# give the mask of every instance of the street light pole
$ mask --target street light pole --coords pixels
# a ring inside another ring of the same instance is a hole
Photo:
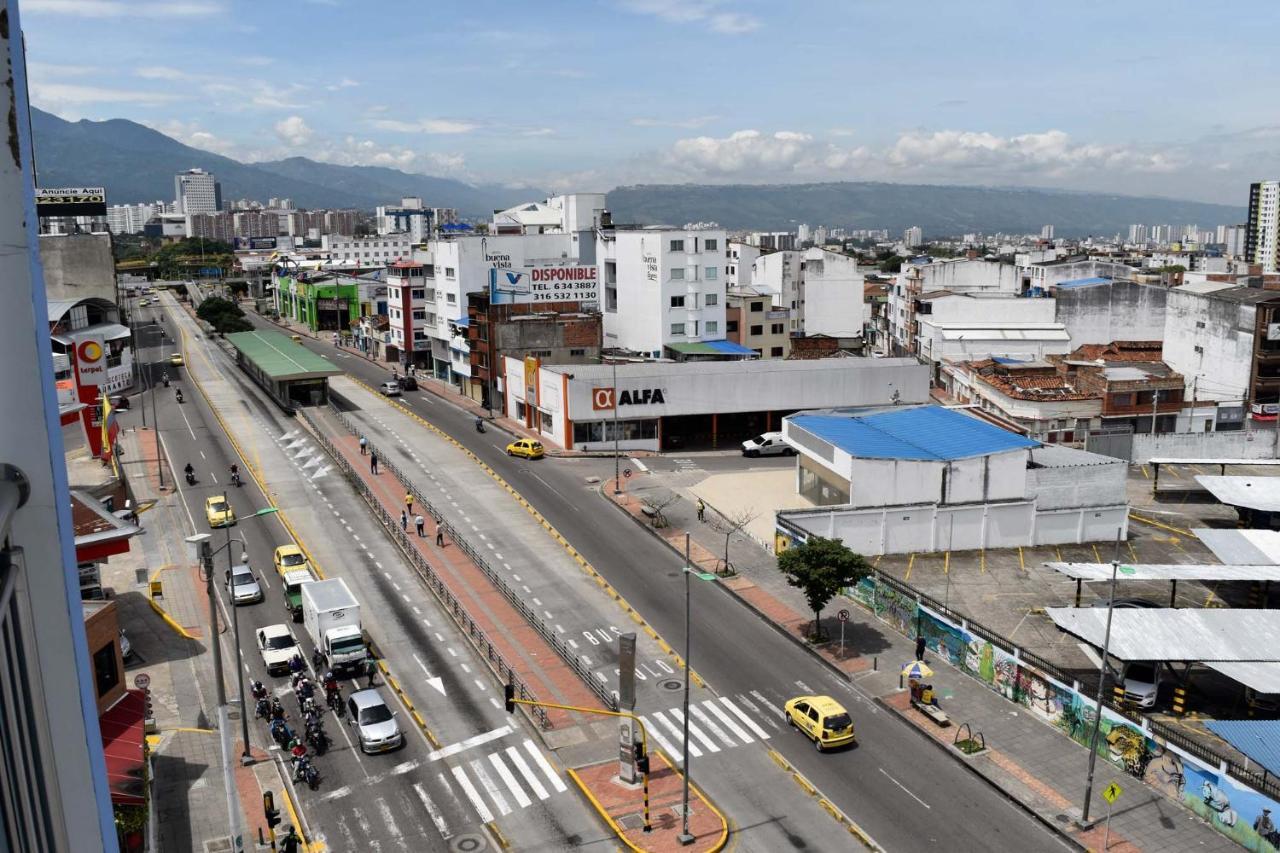
[[[241,756],[241,764],[246,766],[253,763],[250,747],[248,722],[246,713],[245,692],[242,676],[243,671],[241,642],[238,630],[238,610],[229,586],[229,604],[232,614],[232,629],[235,641],[236,663],[236,681],[239,688],[239,706],[242,725],[243,750]],[[233,572],[230,525],[224,527],[226,534],[226,547],[228,560],[228,580]],[[248,563],[247,547],[241,539],[242,562]],[[225,491],[223,495],[224,502],[229,506]]]
[[[1088,768],[1081,819],[1081,824],[1087,824],[1089,816],[1091,795],[1093,785],[1102,710],[1102,701],[1106,680],[1108,652],[1115,598],[1120,551],[1121,530],[1118,528],[1112,565],[1112,571],[1107,616],[1095,708],[1095,718],[1090,743]]]
[[[617,361],[611,360],[613,393],[613,430],[615,450],[615,464],[614,495],[619,495],[621,491],[620,486],[620,459],[618,413],[619,394],[617,384]],[[686,680],[686,700],[687,698],[687,678]]]
[[[689,831],[689,709],[690,686],[691,618],[691,590],[690,533],[685,534],[685,556],[686,560],[684,569],[685,591],[685,635],[683,709],[682,717],[683,731],[683,781],[682,804],[682,831],[678,838],[680,845],[689,845],[696,839]],[[616,405],[616,384],[615,386],[615,407]]]

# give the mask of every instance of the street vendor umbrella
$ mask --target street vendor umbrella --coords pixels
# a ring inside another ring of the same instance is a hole
[[[901,671],[901,675],[909,679],[920,680],[934,676],[933,670],[921,661],[913,661],[904,667]]]

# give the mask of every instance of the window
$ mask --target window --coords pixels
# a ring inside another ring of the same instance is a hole
[[[685,280],[685,272],[684,268],[673,268],[670,272],[670,276],[671,280]]]
[[[447,303],[452,305],[456,303],[456,294],[452,293],[448,293],[446,297]]]
[[[718,267],[705,267],[704,278],[707,280],[718,280]]]
[[[704,239],[704,250],[709,252],[710,251],[717,251],[717,239]]]
[[[575,348],[570,350],[570,357],[585,357],[585,348]]]
[[[414,320],[425,320],[426,314],[425,309],[413,309],[412,315]]]
[[[705,321],[705,332],[708,334],[718,334],[718,321]]]
[[[750,303],[750,312],[755,313],[762,312],[764,309],[764,305],[763,301],[754,301]]]
[[[421,288],[416,288],[412,290],[412,299],[425,299],[425,289]]]
[[[670,299],[670,308],[681,308],[685,306],[685,296],[682,295],[678,296],[672,296]]]
[[[780,323],[772,323],[771,326],[771,334],[784,334],[784,324]]]
[[[709,293],[705,295],[704,303],[706,307],[713,307],[718,305],[718,294],[714,293]]]
[[[120,677],[117,660],[116,644],[113,640],[94,653],[93,664],[98,697],[102,697],[120,683]]]
[[[770,353],[770,357],[775,358],[779,358],[783,357],[784,353],[784,348],[780,346],[776,346],[771,348]]]
[[[670,329],[670,334],[673,336],[685,336],[685,323],[672,323]]]
[[[674,252],[684,252],[684,240],[671,240],[669,246],[669,251]]]
[[[445,276],[451,278],[455,278],[455,268],[449,267],[445,267]]]
[[[739,325],[738,321],[734,320],[728,320],[726,323],[726,333],[737,333],[739,329]]]
[[[763,325],[758,324],[750,326],[750,335],[755,336],[759,336],[763,334]]]

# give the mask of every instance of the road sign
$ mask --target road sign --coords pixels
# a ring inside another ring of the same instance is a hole
[[[837,615],[840,622],[847,622],[850,616],[849,611],[846,609],[839,610]]]
[[[142,690],[148,690],[151,682],[151,679],[149,675],[145,673],[140,673],[135,676],[134,681],[135,688]]]
[[[623,471],[624,478],[629,478],[632,476],[632,472],[630,468],[625,468]]]
[[[1103,790],[1102,795],[1105,800],[1110,804],[1114,804],[1121,795],[1122,791],[1121,787],[1117,784],[1113,782]]]

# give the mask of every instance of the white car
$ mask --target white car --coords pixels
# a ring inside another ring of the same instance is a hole
[[[744,456],[755,457],[770,455],[793,455],[797,452],[784,438],[782,432],[767,432],[742,442],[742,451]]]
[[[289,661],[296,656],[301,656],[301,651],[294,636],[285,624],[273,624],[260,629],[257,633],[258,646],[269,675],[280,675],[287,674],[289,670]]]
[[[235,566],[228,574],[226,583],[232,603],[237,605],[258,603],[263,600],[263,593],[260,585],[248,564],[242,563]]]
[[[400,383],[394,380],[390,380],[382,383],[379,390],[382,395],[390,397],[403,395]]]

